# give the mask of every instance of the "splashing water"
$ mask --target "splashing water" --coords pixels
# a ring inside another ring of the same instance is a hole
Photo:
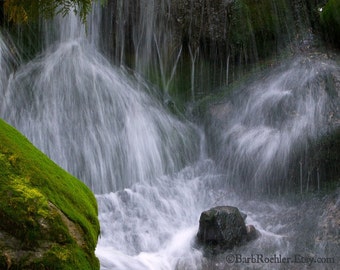
[[[207,259],[203,257],[201,250],[195,248],[195,236],[197,232],[199,215],[203,211],[217,204],[228,205],[236,205],[244,211],[248,208],[253,212],[247,217],[262,232],[263,236],[257,243],[247,247],[247,252],[255,252],[260,246],[262,251],[267,250],[271,252],[284,253],[289,243],[285,236],[278,234],[280,228],[264,228],[262,222],[255,222],[251,219],[262,212],[262,219],[272,217],[275,211],[282,211],[281,206],[262,204],[256,203],[258,209],[252,209],[252,202],[248,204],[239,200],[231,193],[227,195],[221,192],[223,175],[218,174],[212,161],[206,160],[184,169],[180,172],[172,176],[164,176],[160,178],[151,185],[134,185],[130,188],[119,192],[96,196],[99,203],[102,234],[97,249],[96,253],[100,260],[102,270],[123,270],[134,269],[139,270],[164,269],[225,269],[223,268],[211,268]],[[220,263],[225,266],[225,260],[221,258]],[[259,212],[253,214],[254,210]]]

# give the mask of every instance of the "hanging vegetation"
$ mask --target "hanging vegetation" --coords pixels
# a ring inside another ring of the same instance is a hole
[[[59,14],[65,15],[72,11],[80,16],[81,20],[85,23],[87,15],[91,9],[92,4],[93,0],[28,0],[4,0],[4,11],[5,15],[9,21],[16,23],[25,23],[37,20],[41,16],[48,19],[53,17],[54,15]]]

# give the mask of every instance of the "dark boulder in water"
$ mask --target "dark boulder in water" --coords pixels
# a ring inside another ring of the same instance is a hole
[[[198,244],[204,247],[209,253],[220,253],[246,242],[257,238],[259,234],[253,225],[246,226],[244,219],[244,214],[241,213],[238,208],[230,206],[217,206],[201,213],[199,224],[199,230],[197,234],[197,240]]]

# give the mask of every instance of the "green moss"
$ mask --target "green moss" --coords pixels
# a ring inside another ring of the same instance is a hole
[[[94,251],[99,233],[99,223],[97,217],[97,204],[93,194],[86,185],[59,167],[36,148],[23,136],[12,127],[0,119],[0,221],[0,229],[5,231],[22,240],[24,246],[32,248],[36,246],[39,241],[50,241],[60,244],[59,254],[51,250],[47,252],[55,255],[55,260],[62,262],[65,257],[65,264],[78,260],[77,255],[82,255],[80,259],[84,260],[84,256],[93,263],[94,267],[77,268],[41,268],[45,269],[95,269],[99,268],[98,260],[94,257]],[[81,249],[63,221],[61,216],[58,209],[81,230],[86,244]],[[65,256],[72,251],[72,257]]]
[[[45,255],[44,259],[39,259],[26,265],[26,269],[44,269],[63,270],[86,269],[92,269],[95,262],[91,262],[91,259],[82,249],[74,247],[73,249],[66,249],[62,246],[58,245],[54,245]]]

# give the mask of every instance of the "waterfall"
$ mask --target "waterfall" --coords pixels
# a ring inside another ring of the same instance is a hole
[[[300,32],[311,27],[308,20],[304,18],[308,13],[304,4],[301,8],[297,1],[279,0],[275,1],[263,0],[255,2],[243,0],[229,1],[147,0],[110,0],[107,7],[103,10],[103,14],[106,19],[102,20],[100,30],[101,36],[100,41],[101,47],[106,56],[118,65],[124,65],[136,70],[162,89],[166,100],[169,93],[174,102],[191,101],[195,95],[199,98],[203,95],[211,92],[211,88],[223,87],[226,81],[229,83],[238,79],[248,64],[252,65],[269,57],[278,56],[282,50],[286,50],[288,45],[303,36]],[[303,26],[296,24],[295,19],[304,22]],[[312,3],[310,9],[317,4]],[[262,14],[271,14],[266,17]],[[307,29],[304,37],[308,34]]]
[[[223,119],[223,130],[218,131],[219,157],[221,164],[229,174],[228,179],[230,185],[240,188],[247,194],[259,192],[277,194],[290,189],[290,167],[298,167],[302,179],[302,160],[295,160],[307,150],[311,143],[329,132],[330,128],[328,117],[332,109],[326,82],[328,74],[338,68],[332,62],[305,57],[301,57],[280,66],[258,79],[260,75],[256,75],[256,81],[249,83],[237,90],[235,95],[227,105],[229,112]]]
[[[110,19],[102,22],[104,32],[108,31],[110,34],[103,37],[104,42],[103,46],[105,51],[110,55],[118,65],[128,65],[140,73],[150,77],[157,77],[155,80],[163,90],[165,98],[169,96],[168,92],[177,68],[179,58],[182,57],[182,47],[179,43],[173,44],[175,38],[173,34],[171,23],[171,1],[167,0],[159,1],[154,0],[150,1],[143,0],[139,1],[128,1],[118,0],[109,2],[109,8],[105,10],[106,17]],[[108,45],[109,44],[114,44],[114,50]]]
[[[53,160],[85,182],[95,193],[105,193],[128,187],[135,182],[146,182],[158,175],[175,172],[189,161],[194,161],[198,155],[198,135],[193,127],[178,120],[163,109],[161,103],[147,92],[153,92],[148,85],[130,76],[127,72],[111,66],[97,51],[91,35],[86,39],[84,28],[74,15],[66,18],[58,18],[55,29],[50,27],[46,39],[49,46],[43,53],[27,64],[19,68],[9,82],[2,108],[1,115],[12,124],[20,129],[27,137]]]
[[[295,59],[289,63],[253,77],[251,83],[239,88],[222,109],[225,114],[218,121],[218,129],[214,130],[216,141],[211,142],[201,127],[170,113],[164,105],[164,101],[175,79],[175,73],[187,64],[189,68],[188,87],[192,99],[200,99],[196,88],[216,85],[203,74],[213,73],[211,78],[223,74],[222,82],[232,82],[232,52],[225,52],[227,58],[216,65],[227,66],[223,73],[216,67],[206,72],[202,59],[204,52],[191,43],[188,62],[182,60],[187,49],[182,46],[170,46],[173,30],[169,20],[171,11],[176,10],[178,1],[118,1],[110,1],[107,10],[94,5],[87,28],[72,14],[44,24],[43,51],[27,63],[21,63],[14,71],[9,63],[11,52],[0,36],[1,86],[0,116],[18,129],[54,161],[88,185],[95,194],[98,202],[101,234],[96,250],[102,270],[173,270],[242,269],[277,269],[287,266],[280,264],[227,264],[225,253],[213,259],[206,257],[195,243],[200,213],[216,205],[234,205],[247,215],[246,223],[254,225],[262,233],[260,238],[229,252],[246,256],[256,253],[268,258],[274,255],[291,257],[295,254],[310,256],[321,251],[316,245],[313,232],[319,229],[317,217],[322,212],[317,203],[295,205],[288,200],[272,201],[257,197],[244,199],[233,191],[238,187],[244,190],[276,194],[271,190],[284,187],[288,180],[287,168],[292,160],[307,148],[310,141],[323,135],[327,130],[327,118],[329,97],[325,87],[324,78],[331,71],[338,68],[335,64],[304,58]],[[298,173],[302,191],[305,188],[303,165],[298,159]],[[149,82],[151,73],[161,81],[161,93]],[[115,30],[102,17],[115,11]],[[189,18],[193,26],[200,23],[207,11],[203,9],[199,18]],[[113,46],[114,65],[108,55],[109,46]],[[308,173],[307,189],[311,186],[313,175]],[[227,7],[232,1],[216,1]],[[100,26],[104,26],[107,35],[103,38]],[[213,121],[207,125],[211,132],[214,128]],[[191,0],[191,10],[199,8]],[[212,144],[215,148],[213,154],[208,153]],[[132,35],[128,37],[126,29],[132,30]],[[323,176],[317,173],[318,184]],[[204,25],[202,31],[211,31]],[[219,14],[225,19],[223,9]],[[148,72],[142,71],[150,64]]]
[[[20,62],[15,47],[10,48],[5,39],[0,32],[0,95],[3,96],[6,88],[7,88],[8,80],[11,73],[16,65]],[[1,102],[0,100],[0,104],[1,106]]]
[[[1,35],[0,38],[0,75],[1,73],[0,82],[0,92],[2,96],[3,92],[6,82],[8,76],[7,71],[7,66],[6,60],[7,48],[3,41]]]

